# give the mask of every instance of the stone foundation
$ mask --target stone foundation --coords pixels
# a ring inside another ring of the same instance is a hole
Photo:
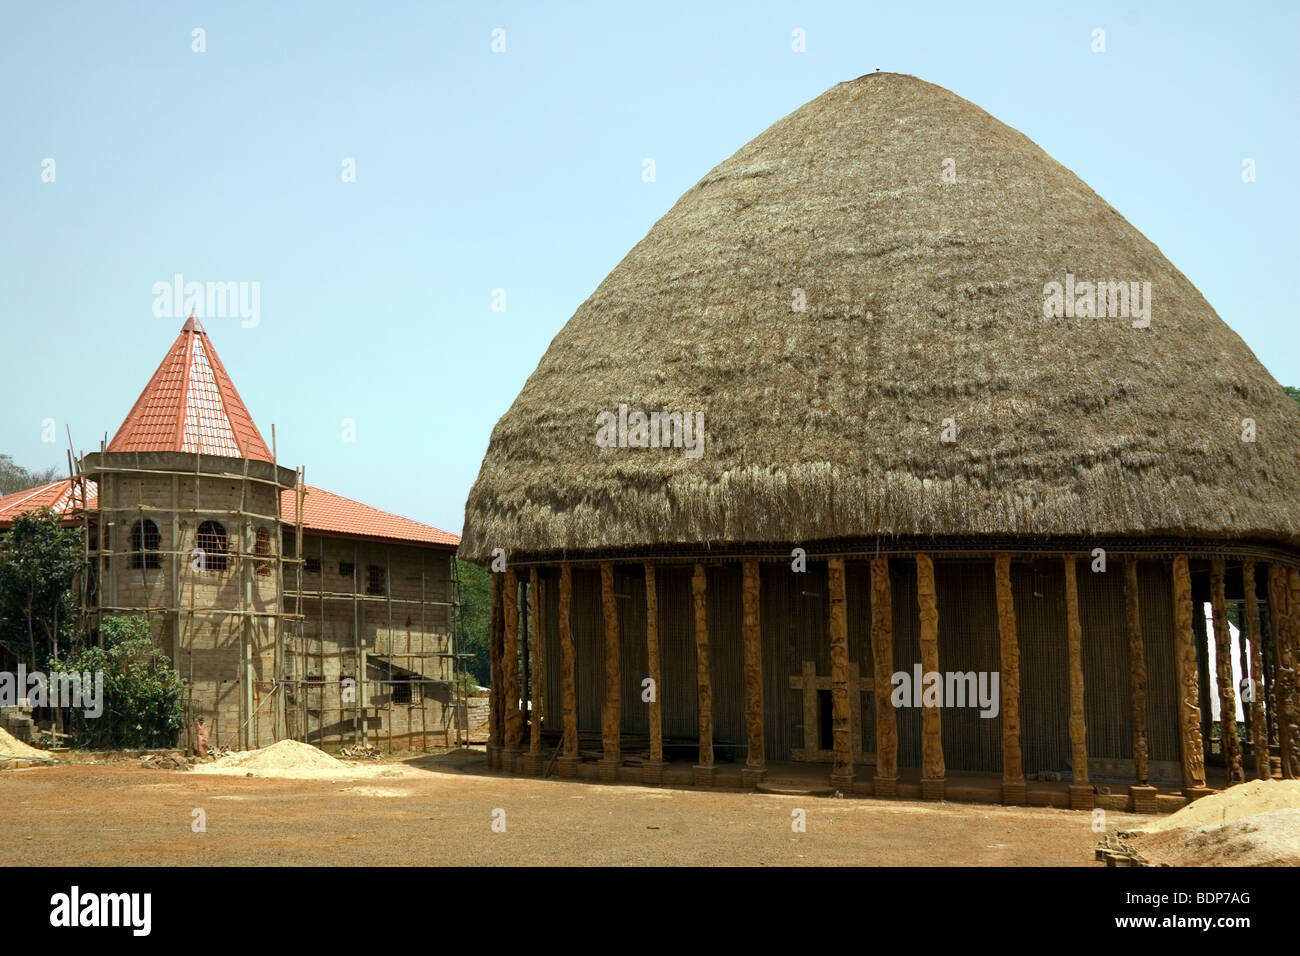
[[[746,788],[757,788],[766,778],[767,773],[765,769],[763,770],[746,768],[741,771],[742,784]]]
[[[1135,786],[1129,787],[1129,793],[1132,800],[1132,811],[1136,813],[1153,814],[1157,812],[1157,790],[1153,786]]]
[[[1093,788],[1090,784],[1070,784],[1069,789],[1069,796],[1070,810],[1093,810],[1095,803],[1095,796]]]

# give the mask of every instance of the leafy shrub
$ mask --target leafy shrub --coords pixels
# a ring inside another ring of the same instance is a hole
[[[79,529],[63,527],[61,516],[46,507],[16,515],[9,530],[0,536],[0,646],[31,668],[42,668],[52,655],[67,648],[74,640],[78,613],[73,583],[84,562]]]
[[[487,570],[465,561],[457,561],[460,606],[457,615],[456,652],[476,655],[471,659],[458,662],[458,666],[467,671],[478,684],[486,686],[490,678],[489,634],[490,630],[490,575]]]
[[[103,713],[97,718],[88,718],[81,710],[73,709],[69,730],[77,745],[94,748],[175,747],[184,724],[182,685],[167,656],[154,646],[148,623],[144,618],[132,616],[106,617],[99,628],[102,645],[89,647],[57,663],[58,670],[103,674]]]

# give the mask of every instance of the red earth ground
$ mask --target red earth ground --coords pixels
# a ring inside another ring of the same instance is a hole
[[[487,773],[483,757],[460,754],[406,759],[404,776],[335,781],[206,776],[179,770],[145,770],[135,762],[31,768],[0,773],[0,865],[501,865],[524,864],[591,865],[1096,865],[1092,852],[1099,839],[1090,814],[1057,809],[669,789],[501,776]],[[1111,812],[1106,824],[1115,832],[1142,818]],[[793,832],[794,810],[806,810],[806,832]],[[196,808],[204,811],[207,832],[192,832]],[[499,810],[504,812],[505,832],[492,829]]]

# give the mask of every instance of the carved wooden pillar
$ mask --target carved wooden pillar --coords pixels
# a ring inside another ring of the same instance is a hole
[[[523,733],[531,730],[532,680],[532,636],[531,631],[532,623],[529,612],[528,573],[524,571],[517,574],[518,614],[517,642],[519,655],[519,667],[518,671],[520,706],[520,743],[521,755],[516,762],[516,769],[526,773],[526,764],[527,749],[523,743]]]
[[[1092,786],[1089,782],[1085,711],[1085,693],[1082,657],[1082,634],[1079,613],[1075,555],[1064,556],[1069,668],[1070,711],[1069,730],[1071,743],[1073,778],[1069,788],[1071,809],[1093,809],[1094,802]]]
[[[1253,761],[1256,777],[1260,779],[1271,779],[1271,765],[1268,742],[1268,723],[1264,707],[1264,675],[1261,625],[1256,588],[1255,561],[1246,558],[1243,563],[1243,590],[1245,618],[1249,636],[1250,654],[1249,687],[1253,698],[1250,702]]]
[[[617,779],[617,770],[621,760],[621,705],[619,629],[619,615],[615,597],[613,567],[611,562],[604,562],[600,565],[602,592],[602,608],[604,625],[605,675],[604,699],[602,713],[602,734],[603,758],[600,768],[600,778],[611,783]]]
[[[698,762],[694,769],[694,778],[697,785],[708,786],[713,785],[715,772],[712,727],[712,700],[709,655],[709,641],[707,611],[707,575],[703,565],[696,563],[692,582],[697,661],[697,676],[699,743]]]
[[[505,730],[504,743],[504,769],[514,772],[515,768],[514,762],[522,741],[522,715],[520,709],[519,654],[518,637],[518,577],[513,567],[505,571],[503,594],[504,628],[503,653],[503,701]]]
[[[572,569],[568,562],[561,565],[559,600],[558,631],[561,653],[562,711],[563,729],[561,755],[557,761],[557,772],[560,777],[570,778],[576,776],[580,760],[578,732],[575,671],[576,664],[571,622]]]
[[[1010,573],[1011,557],[1009,553],[999,553],[995,559],[996,595],[999,637],[1002,696],[1002,748],[1003,770],[1002,788],[1004,804],[1013,805],[1025,804],[1027,796],[1020,739],[1020,675],[1018,637]]]
[[[1197,648],[1198,678],[1198,688],[1201,694],[1200,709],[1203,752],[1208,753],[1211,748],[1212,714],[1210,670],[1212,666],[1209,655],[1209,627],[1206,619],[1205,606],[1209,601],[1209,591],[1208,584],[1203,594],[1197,588],[1193,578],[1193,633]]]
[[[504,738],[503,713],[503,679],[501,663],[501,644],[503,636],[502,582],[500,573],[491,573],[490,578],[490,618],[489,651],[490,673],[488,762],[490,769],[499,769],[501,765],[501,750]]]
[[[745,690],[745,718],[747,734],[747,761],[742,773],[742,779],[746,787],[754,787],[763,781],[766,774],[763,700],[761,631],[760,624],[760,574],[757,560],[749,559],[743,562],[742,616]]]
[[[1293,780],[1300,777],[1300,569],[1286,568],[1288,597],[1287,602],[1288,615],[1287,632],[1290,639],[1289,644],[1291,668],[1290,672],[1289,699],[1291,703],[1291,722],[1289,728],[1289,763]]]
[[[897,793],[898,741],[896,715],[892,702],[892,675],[894,671],[892,631],[892,594],[888,557],[878,556],[871,560],[871,644],[873,656],[873,677],[876,724],[876,749],[877,759],[873,793],[877,796],[892,796]]]
[[[1271,748],[1280,744],[1281,711],[1284,700],[1278,696],[1278,673],[1275,634],[1277,627],[1269,602],[1271,574],[1267,563],[1262,568],[1265,594],[1261,607],[1261,628],[1260,632],[1261,655],[1264,672],[1264,695],[1268,743],[1270,748],[1270,771],[1274,766],[1271,757]]]
[[[526,629],[529,644],[528,653],[530,680],[529,696],[531,700],[529,749],[522,762],[525,772],[531,775],[537,775],[543,771],[542,742],[542,689],[545,683],[545,670],[541,660],[544,635],[541,616],[540,587],[540,572],[534,565],[530,570],[528,592],[528,617],[532,625]]]
[[[828,562],[829,596],[829,627],[830,647],[833,747],[834,758],[831,780],[832,788],[845,793],[851,793],[854,776],[851,707],[849,695],[849,661],[844,562],[842,558],[830,558]]]
[[[1269,602],[1275,664],[1275,698],[1277,702],[1277,718],[1281,771],[1284,779],[1295,779],[1298,770],[1293,751],[1300,737],[1297,714],[1295,661],[1293,655],[1294,621],[1288,585],[1288,571],[1284,566],[1274,563],[1269,566]]]
[[[658,633],[657,583],[655,566],[647,563],[645,567],[646,611],[646,634],[649,676],[652,682],[653,694],[648,706],[650,761],[642,767],[642,779],[644,784],[657,784],[662,782],[662,771],[663,757],[660,695],[662,691]]]
[[[938,647],[938,620],[937,597],[932,559],[926,554],[918,553],[915,557],[917,569],[917,588],[920,624],[919,638],[923,684],[932,674],[941,680]],[[946,771],[942,746],[941,712],[939,706],[924,706],[925,696],[922,692],[922,764],[921,787],[923,800],[942,800],[944,795]]]
[[[1236,701],[1231,656],[1231,636],[1226,614],[1225,573],[1224,559],[1217,557],[1211,561],[1211,598],[1216,656],[1216,676],[1221,717],[1220,723],[1221,747],[1224,758],[1227,781],[1229,785],[1244,780],[1235,713]]]
[[[536,601],[534,607],[534,615],[536,635],[536,649],[534,666],[537,677],[534,690],[535,698],[534,704],[538,712],[538,753],[542,753],[543,745],[541,729],[544,722],[550,716],[550,708],[548,673],[548,633],[546,624],[548,583],[540,571],[535,569],[533,573],[533,587],[536,593]]]
[[[1206,794],[1203,748],[1202,744],[1198,680],[1198,662],[1192,622],[1194,611],[1187,555],[1178,555],[1173,560],[1173,601],[1175,632],[1175,654],[1184,794],[1193,799]]]
[[[1126,626],[1129,650],[1131,697],[1133,732],[1132,744],[1135,776],[1135,785],[1129,789],[1135,812],[1156,813],[1156,788],[1149,785],[1149,756],[1147,732],[1147,675],[1144,644],[1141,626],[1138,572],[1139,558],[1129,557],[1124,560],[1125,586]]]
[[[1243,615],[1245,611],[1239,608],[1238,624],[1235,634],[1235,650],[1240,669],[1240,679],[1236,681],[1235,689],[1240,692],[1242,719],[1239,727],[1242,739],[1240,745],[1243,774],[1251,774],[1253,717],[1251,706],[1252,666],[1246,634],[1246,625]]]

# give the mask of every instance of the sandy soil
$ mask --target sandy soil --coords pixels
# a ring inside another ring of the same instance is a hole
[[[14,737],[4,729],[0,727],[0,754],[9,755],[20,757],[27,756],[41,758],[51,758],[50,752],[33,747]]]
[[[487,773],[483,756],[461,754],[406,760],[402,776],[354,781],[294,780],[212,776],[127,765],[72,765],[6,771],[0,803],[0,864],[96,865],[419,864],[498,865],[510,864],[933,865],[1094,865],[1092,815],[1053,809],[803,797],[649,788],[509,777]],[[792,809],[806,810],[807,833],[791,832]],[[1111,813],[1110,828],[1133,828],[1140,818]],[[195,808],[205,811],[207,832],[191,832]],[[492,831],[495,810],[505,811],[505,833]]]
[[[283,740],[275,744],[256,750],[232,753],[209,763],[200,763],[193,766],[190,773],[201,774],[307,780],[344,780],[377,777],[396,777],[421,774],[421,771],[392,762],[364,761],[343,761],[309,744],[293,740]]]
[[[1300,780],[1251,780],[1195,801],[1169,816],[1147,820],[1136,829],[1143,832],[1154,833],[1189,827],[1218,827],[1263,813],[1280,810],[1300,809]]]
[[[1187,866],[1253,866],[1300,867],[1300,809],[1282,809],[1264,812],[1232,821],[1223,826],[1179,828],[1131,835],[1124,840],[1152,865]]]
[[[1167,817],[1144,821],[1136,831],[1121,835],[1125,844],[1153,864],[1184,866],[1300,866],[1300,780],[1252,780],[1198,800]]]

